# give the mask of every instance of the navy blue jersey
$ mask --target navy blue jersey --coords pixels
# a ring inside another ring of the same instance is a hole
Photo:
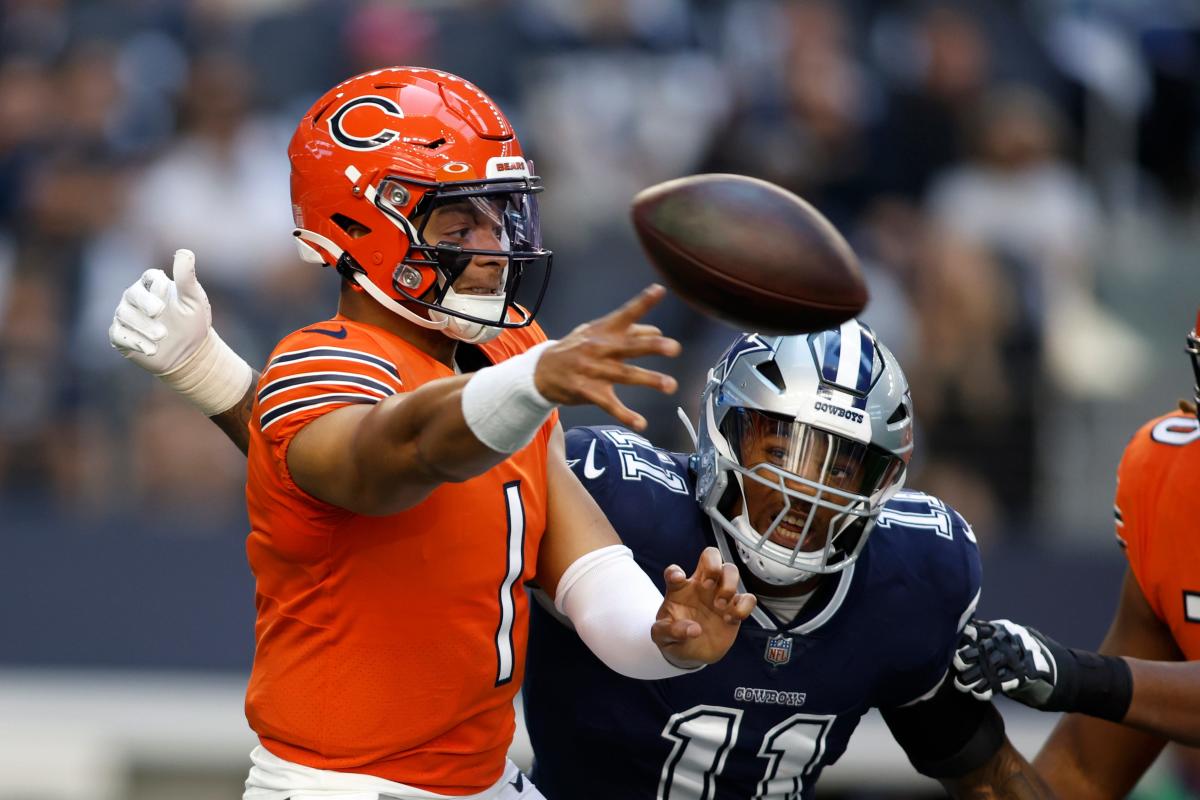
[[[916,492],[902,492],[886,506],[857,563],[826,579],[795,621],[783,625],[761,606],[745,623],[726,658],[695,673],[660,681],[639,681],[616,674],[595,658],[562,618],[537,603],[533,605],[524,694],[526,720],[535,755],[534,781],[549,800],[718,800],[811,797],[821,770],[839,758],[860,718],[870,707],[889,708],[919,700],[936,689],[947,672],[959,629],[979,597],[980,565],[973,533],[959,515],[936,498]],[[675,562],[691,573],[702,550],[715,542],[712,524],[696,503],[686,456],[657,450],[643,438],[617,427],[573,428],[566,436],[568,461],[648,575],[663,590],[663,569]]]

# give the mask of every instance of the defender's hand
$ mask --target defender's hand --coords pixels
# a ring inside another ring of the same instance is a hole
[[[733,564],[722,562],[719,550],[709,546],[701,554],[694,574],[689,578],[679,566],[671,565],[665,571],[666,595],[650,634],[669,662],[677,666],[691,668],[717,661],[728,651],[735,639],[741,623],[754,609],[757,598],[751,593],[737,593],[739,577],[737,569]]]
[[[973,619],[964,628],[953,662],[956,688],[981,700],[990,700],[994,693],[1001,693],[1034,708],[1059,711],[1058,702],[1068,687],[1067,673],[1074,664],[1074,659],[1066,648],[1038,631],[1007,620],[986,621]]]
[[[209,334],[212,316],[209,301],[195,274],[195,256],[190,250],[181,249],[176,252],[173,267],[174,281],[159,269],[148,270],[124,292],[109,330],[109,342],[126,358],[155,375],[168,374],[178,369],[201,348]]]
[[[677,383],[672,376],[624,363],[628,359],[650,355],[677,356],[682,346],[674,339],[663,336],[658,328],[636,322],[665,297],[665,289],[655,283],[618,309],[599,319],[579,326],[567,336],[549,347],[541,355],[533,378],[537,391],[549,402],[566,405],[594,404],[610,414],[623,424],[636,430],[642,430],[647,426],[644,418],[624,405],[613,390],[617,384],[647,386],[669,394],[675,391]]]

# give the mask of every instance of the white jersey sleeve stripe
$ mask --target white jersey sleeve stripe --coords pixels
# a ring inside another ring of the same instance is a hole
[[[375,404],[379,402],[379,398],[361,394],[349,394],[329,393],[284,403],[260,415],[260,429],[264,431],[276,422],[290,415],[306,409],[338,403],[349,404]]]
[[[325,346],[300,349],[277,355],[267,365],[264,374],[269,372],[274,367],[297,363],[306,361],[327,359],[359,362],[371,365],[381,370],[398,382],[401,380],[397,368],[389,361],[371,353],[345,348]]]
[[[261,403],[274,395],[295,387],[309,385],[330,385],[351,387],[360,386],[365,390],[385,397],[395,394],[395,389],[384,382],[356,373],[332,371],[328,372],[309,372],[292,375],[274,380],[262,387],[256,398]]]

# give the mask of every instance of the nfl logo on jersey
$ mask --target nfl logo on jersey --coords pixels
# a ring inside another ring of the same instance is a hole
[[[775,666],[784,665],[790,661],[792,650],[792,638],[782,635],[778,635],[770,638],[767,642],[764,658],[767,662]]]

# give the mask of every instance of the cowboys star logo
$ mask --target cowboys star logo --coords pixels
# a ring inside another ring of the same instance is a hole
[[[738,359],[744,355],[757,352],[772,351],[773,347],[762,339],[758,333],[750,333],[738,338],[725,353],[714,371],[718,379],[722,379],[727,376]]]

